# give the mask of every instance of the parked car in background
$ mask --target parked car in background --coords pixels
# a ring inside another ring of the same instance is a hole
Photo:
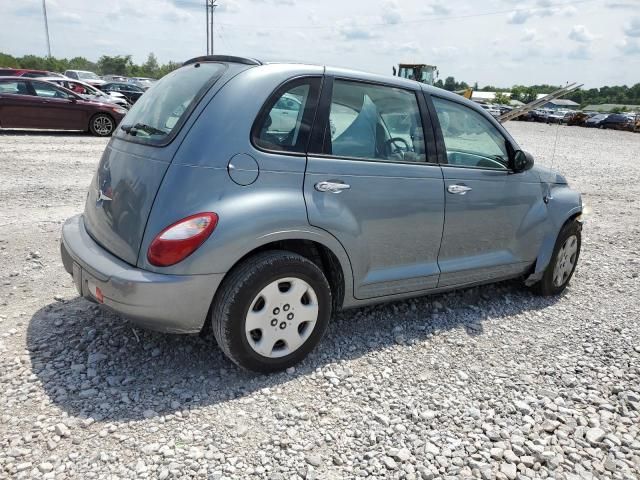
[[[602,122],[608,118],[610,114],[596,114],[585,121],[585,125],[584,126],[588,128],[601,128],[602,124]]]
[[[108,75],[103,75],[101,78],[107,82],[126,82],[128,79],[128,77],[120,75],[106,74]]]
[[[100,86],[100,89],[108,93],[116,92],[121,94],[125,96],[129,102],[129,103],[133,104],[142,96],[145,91],[143,88],[136,85],[132,83],[126,82],[109,82]]]
[[[83,81],[91,85],[96,86],[102,86],[106,82],[99,77],[96,73],[90,71],[76,70],[65,70],[64,75],[70,78]]]
[[[499,117],[501,114],[500,108],[494,105],[486,104],[480,104],[481,108],[485,109],[486,111],[494,117]]]
[[[26,69],[22,69],[2,68],[0,71],[0,76],[13,76],[29,78],[35,78],[44,76],[51,77],[57,77],[64,78],[64,75],[58,73],[41,70]]]
[[[572,116],[567,120],[567,125],[572,126],[585,126],[585,123],[587,119],[591,118],[592,117],[588,114],[584,112],[574,112]]]
[[[145,77],[134,77],[130,78],[130,80],[132,84],[133,83],[139,86],[145,90],[146,90],[152,86],[156,81],[156,80],[151,78]]]
[[[210,325],[221,351],[242,368],[265,372],[283,370],[302,360],[321,340],[334,311],[520,277],[540,295],[557,295],[565,289],[577,265],[581,243],[581,197],[558,172],[535,166],[531,155],[522,151],[506,129],[477,104],[452,93],[410,80],[313,65],[263,64],[253,59],[220,56],[194,58],[162,79],[133,106],[105,149],[88,192],[83,214],[68,219],[62,228],[61,257],[80,295],[113,309],[145,327],[167,332],[195,333]],[[282,132],[277,116],[297,116],[290,132]],[[442,151],[426,147],[440,144]]]
[[[547,111],[539,109],[538,109],[528,112],[527,121],[542,122],[547,122],[549,113]]]
[[[547,122],[552,123],[567,124],[570,118],[574,115],[575,111],[565,110],[556,110],[551,112],[547,116]]]
[[[623,114],[610,114],[606,119],[602,120],[600,124],[600,128],[607,129],[622,130],[633,131],[634,123],[631,117],[627,115]]]
[[[108,94],[84,82],[67,78],[49,77],[43,77],[42,80],[45,80],[72,91],[86,99],[100,102],[116,104],[124,108],[128,109],[132,106],[125,97],[117,92],[113,92]]]
[[[0,77],[0,128],[17,128],[88,131],[98,136],[110,136],[128,110],[114,104],[88,100],[67,89],[46,81],[37,79],[10,77]]]

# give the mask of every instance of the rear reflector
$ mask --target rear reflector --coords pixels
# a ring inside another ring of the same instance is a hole
[[[102,292],[100,288],[96,286],[95,289],[95,296],[98,302],[100,303],[104,303],[104,297]]]
[[[160,232],[154,239],[149,247],[147,254],[148,261],[153,265],[163,267],[173,265],[183,260],[195,251],[210,235],[216,227],[218,220],[218,214],[210,212],[206,212],[189,216],[169,226]]]

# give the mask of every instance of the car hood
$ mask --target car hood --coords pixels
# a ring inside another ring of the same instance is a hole
[[[86,95],[86,94],[82,97],[86,100],[91,101],[94,103],[113,104],[114,100],[108,96],[90,95]]]
[[[532,169],[535,173],[537,173],[541,181],[545,183],[560,184],[566,184],[568,183],[565,177],[556,171],[544,166],[539,165],[535,165]]]
[[[99,98],[93,99],[83,98],[80,100],[78,100],[78,103],[81,103],[85,105],[100,106],[104,107],[111,108],[117,107],[117,105],[112,102],[104,101],[98,97]]]

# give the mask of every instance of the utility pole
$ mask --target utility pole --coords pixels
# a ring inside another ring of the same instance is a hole
[[[217,6],[217,0],[206,0],[206,16],[207,38],[207,55],[214,55],[214,12]]]
[[[51,50],[49,33],[47,16],[46,7],[46,0],[42,0],[42,4],[44,19],[45,29],[46,39],[47,45],[48,57],[51,58]]]

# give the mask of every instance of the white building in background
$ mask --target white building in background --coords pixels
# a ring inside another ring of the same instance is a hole
[[[498,92],[482,91],[473,91],[472,96],[472,100],[478,103],[488,103],[486,104],[494,103],[495,97]],[[510,100],[510,105],[514,107],[524,105],[523,103],[517,100]],[[499,92],[510,98],[511,96],[511,92]]]

